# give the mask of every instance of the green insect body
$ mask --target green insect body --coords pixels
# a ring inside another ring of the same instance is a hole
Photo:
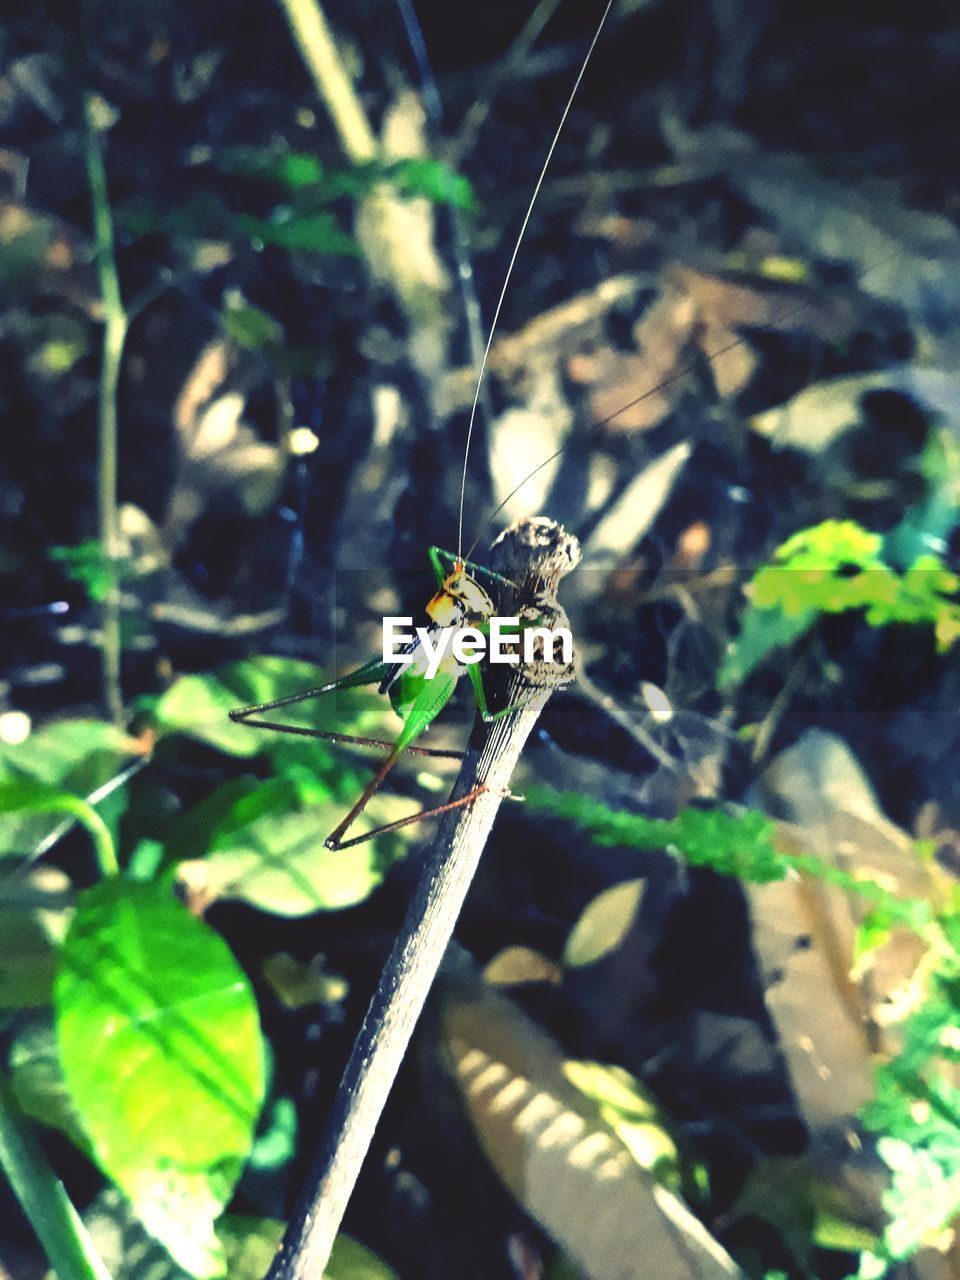
[[[419,640],[410,645],[402,662],[389,663],[376,659],[326,685],[271,702],[231,710],[230,719],[259,728],[388,750],[385,760],[351,810],[325,841],[329,848],[342,848],[366,841],[381,833],[445,810],[442,805],[345,841],[345,834],[373,796],[402,753],[449,756],[458,754],[415,746],[416,740],[434,721],[450,699],[463,672],[467,672],[481,719],[489,724],[518,709],[519,703],[491,712],[486,696],[479,664],[461,664],[449,648],[444,651],[433,674],[429,674],[426,649]],[[285,724],[261,718],[267,713],[330,693],[377,683],[404,723],[395,742]],[[495,605],[474,574],[482,573],[498,584],[513,587],[508,579],[434,546],[428,552],[439,588],[425,608],[431,631],[470,627],[488,637]],[[466,804],[474,797],[472,792],[455,803]],[[449,573],[444,572],[444,560],[453,566]],[[523,633],[524,624],[518,625],[516,635]]]

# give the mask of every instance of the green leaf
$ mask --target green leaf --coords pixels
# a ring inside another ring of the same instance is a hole
[[[108,1189],[99,1196],[84,1216],[92,1237],[109,1267],[114,1280],[184,1280],[189,1275],[151,1240],[114,1190]],[[283,1233],[283,1222],[273,1218],[248,1216],[230,1213],[223,1216],[218,1224],[218,1235],[222,1241],[229,1280],[262,1280],[272,1262]],[[330,1261],[324,1271],[324,1280],[397,1280],[396,1274],[369,1251],[348,1237],[341,1235],[335,1240]]]
[[[212,1225],[228,1199],[249,1150],[264,1091],[264,1057],[256,1006],[247,980],[222,938],[188,913],[166,886],[113,879],[83,893],[62,950],[54,991],[58,1038],[64,1077],[98,1163],[128,1197],[141,1221],[189,1273],[200,1278],[224,1275],[224,1261]]]
[[[291,1099],[282,1097],[276,1099],[268,1110],[266,1126],[258,1133],[251,1149],[248,1166],[251,1170],[269,1171],[281,1168],[290,1162],[296,1153],[296,1143],[298,1127],[298,1117],[296,1107]]]
[[[47,1004],[51,992],[58,948],[66,933],[72,904],[72,894],[68,877],[61,870],[48,866],[36,866],[21,874],[4,875],[0,883],[0,937],[2,944],[0,955],[0,1009],[15,1009],[38,1007]]]
[[[0,814],[22,813],[65,814],[79,822],[87,831],[92,840],[102,874],[114,874],[118,868],[116,852],[110,831],[97,811],[83,798],[48,784],[23,780],[0,782]]]
[[[360,249],[355,240],[341,229],[334,215],[327,212],[308,214],[298,214],[291,210],[277,211],[270,219],[240,213],[233,215],[233,226],[252,241],[295,252],[299,251],[314,252],[329,256],[360,257]]]
[[[878,628],[896,623],[933,626],[939,653],[947,651],[960,640],[960,580],[936,555],[921,555],[903,575],[882,559],[883,538],[852,521],[829,520],[797,532],[775,551],[771,562],[756,572],[748,588],[750,606],[743,620],[740,634],[726,655],[717,675],[722,690],[738,686],[773,650],[791,644],[812,627],[821,614],[836,614],[863,609],[867,624]]]
[[[397,1280],[397,1273],[373,1253],[358,1242],[342,1234],[335,1239],[331,1258],[324,1274],[324,1280]]]
[[[77,798],[85,797],[117,776],[131,756],[132,741],[113,725],[100,720],[79,718],[54,722],[32,733],[21,744],[0,744],[0,780],[4,783],[28,782],[43,783],[57,791],[71,794]],[[65,822],[63,809],[52,811],[30,804],[29,812],[14,803],[0,818],[0,857],[12,853],[30,853],[60,828],[69,829],[77,815],[69,813]]]
[[[239,801],[252,793],[260,791],[264,785],[251,776],[231,780],[213,791],[188,809],[174,823],[168,833],[164,849],[164,862],[168,864],[196,857],[211,847],[216,834],[229,823]],[[289,785],[278,779],[286,797],[290,795]],[[288,798],[286,809],[291,806]]]
[[[255,351],[281,344],[284,336],[282,327],[278,321],[261,309],[243,301],[233,301],[225,307],[221,314],[220,320],[225,333],[244,349]]]
[[[129,564],[111,566],[98,541],[91,539],[72,546],[54,546],[47,549],[50,559],[61,565],[67,577],[84,588],[91,600],[98,602],[104,601],[112,587],[116,576],[124,567],[129,570]]]
[[[130,738],[112,724],[98,719],[76,718],[56,721],[35,731],[22,742],[15,745],[0,743],[0,768],[7,777],[14,774],[53,784],[58,784],[75,791],[90,790],[108,780],[117,770],[119,761],[130,754]],[[104,756],[109,758],[108,765],[97,768],[84,768],[92,759],[99,763]]]
[[[426,156],[402,161],[393,166],[391,176],[403,194],[425,197],[434,203],[447,204],[465,211],[472,211],[476,205],[470,181],[443,162]]]
[[[568,1059],[563,1065],[563,1074],[579,1091],[597,1103],[603,1119],[623,1141],[639,1166],[655,1174],[658,1180],[666,1185],[675,1185],[677,1178],[678,1156],[677,1149],[655,1100],[634,1076],[622,1068],[602,1063]]]
[[[89,1144],[63,1077],[53,1019],[52,1010],[48,1009],[20,1023],[11,1044],[8,1058],[11,1083],[20,1108],[35,1121],[63,1132],[80,1150],[89,1154]]]
[[[264,748],[259,735],[248,727],[232,722],[228,713],[240,704],[241,696],[226,680],[215,675],[189,675],[178,678],[165,692],[156,704],[154,711],[160,733],[182,732],[227,754],[245,758],[254,757]]]
[[[74,1207],[67,1196],[62,1183],[52,1170],[30,1125],[24,1119],[7,1080],[0,1073],[0,1166],[33,1228],[59,1280],[111,1280],[110,1274],[99,1257]]]
[[[332,169],[325,166],[311,153],[251,147],[231,148],[218,159],[218,167],[224,172],[270,183],[282,188],[293,196],[308,197],[314,205],[345,197],[362,198],[383,180],[392,183],[401,195],[426,198],[435,203],[448,204],[469,212],[476,206],[470,182],[444,162],[428,157],[406,159],[386,165],[376,161],[348,169]]]
[[[345,195],[360,194],[370,186],[375,179],[366,175],[366,167],[359,167],[354,171],[328,169],[311,153],[252,147],[234,147],[224,152],[217,161],[218,168],[225,173],[270,183],[292,192],[308,191],[320,200],[331,200]]]

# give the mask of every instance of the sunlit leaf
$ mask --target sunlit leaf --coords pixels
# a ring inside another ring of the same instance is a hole
[[[373,841],[350,849],[331,851],[323,843],[344,813],[339,804],[330,803],[279,816],[271,814],[217,837],[214,850],[202,860],[184,862],[178,869],[178,876],[194,900],[205,904],[222,898],[242,900],[274,914],[295,917],[323,910],[340,910],[364,901],[379,885],[402,844],[398,839]],[[397,816],[396,802],[385,796],[376,798],[356,823],[357,835]]]
[[[110,1188],[100,1195],[84,1216],[85,1223],[114,1280],[186,1280],[189,1274],[147,1236],[127,1204]],[[229,1213],[220,1219],[216,1230],[223,1246],[229,1280],[262,1280],[272,1262],[283,1233],[284,1223],[278,1219]],[[335,1240],[330,1261],[324,1271],[324,1280],[396,1280],[396,1274],[372,1253],[357,1242],[342,1234]]]
[[[564,952],[564,963],[572,969],[595,963],[621,945],[635,919],[641,903],[645,881],[638,878],[609,887],[596,896],[582,912],[567,940]]]
[[[638,1080],[623,1068],[603,1063],[568,1060],[563,1065],[563,1073],[577,1089],[598,1104],[602,1117],[629,1149],[639,1166],[655,1173],[660,1182],[675,1181],[678,1155],[676,1145],[666,1129],[664,1120],[654,1098],[646,1092]]]
[[[190,1273],[199,1277],[224,1275],[224,1264],[212,1225],[226,1202],[249,1150],[264,1090],[264,1057],[255,1002],[248,983],[223,940],[182,906],[167,886],[114,879],[89,889],[82,897],[62,950],[55,988],[57,1031],[65,1080],[97,1161],[130,1200],[143,1223]]]
[[[0,814],[26,814],[61,815],[80,823],[91,837],[101,871],[107,875],[116,869],[116,853],[110,832],[103,819],[93,806],[81,797],[46,783],[16,779],[11,781],[0,781]]]

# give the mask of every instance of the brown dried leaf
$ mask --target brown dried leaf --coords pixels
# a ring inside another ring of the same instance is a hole
[[[459,978],[447,986],[441,1021],[467,1108],[485,1153],[511,1192],[591,1280],[644,1280],[654,1274],[661,1280],[711,1280],[740,1275],[737,1266],[681,1201],[639,1166],[598,1107],[575,1088],[564,1073],[564,1056],[557,1045],[508,1001],[478,983]]]

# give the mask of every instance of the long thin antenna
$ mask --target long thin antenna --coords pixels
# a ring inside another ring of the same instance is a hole
[[[592,430],[597,432],[628,410],[643,402],[691,373],[700,365],[702,357],[697,356],[593,425]],[[476,539],[468,551],[466,558],[470,559],[483,537],[486,530],[501,511],[521,489],[555,459],[565,452],[567,446],[567,441],[540,462],[515,485],[485,520]],[[813,301],[806,299],[790,307],[774,317],[774,324],[780,325],[811,307]],[[729,352],[745,344],[746,338],[740,336],[712,352],[706,358],[709,365]],[[896,250],[871,266],[860,278],[864,279],[900,256],[901,250]]]
[[[469,420],[464,455],[459,508],[457,547],[458,560],[462,557],[465,492],[470,451],[477,410],[490,351],[507,290],[522,243],[547,172],[572,105],[614,0],[608,0],[566,103],[556,130],[554,134],[523,219],[503,282],[486,343],[478,374]]]
[[[603,419],[594,424],[593,430],[600,430],[622,414],[691,373],[699,365],[699,360],[695,359],[629,401]],[[566,441],[523,477],[486,519],[476,540],[467,553],[468,560],[483,536],[483,532],[513,497],[538,473],[567,449]],[[710,363],[733,349],[744,344],[744,338],[739,337],[711,354],[707,359]],[[778,320],[783,321],[790,318],[795,313],[805,310],[810,304],[807,300],[785,312]]]

